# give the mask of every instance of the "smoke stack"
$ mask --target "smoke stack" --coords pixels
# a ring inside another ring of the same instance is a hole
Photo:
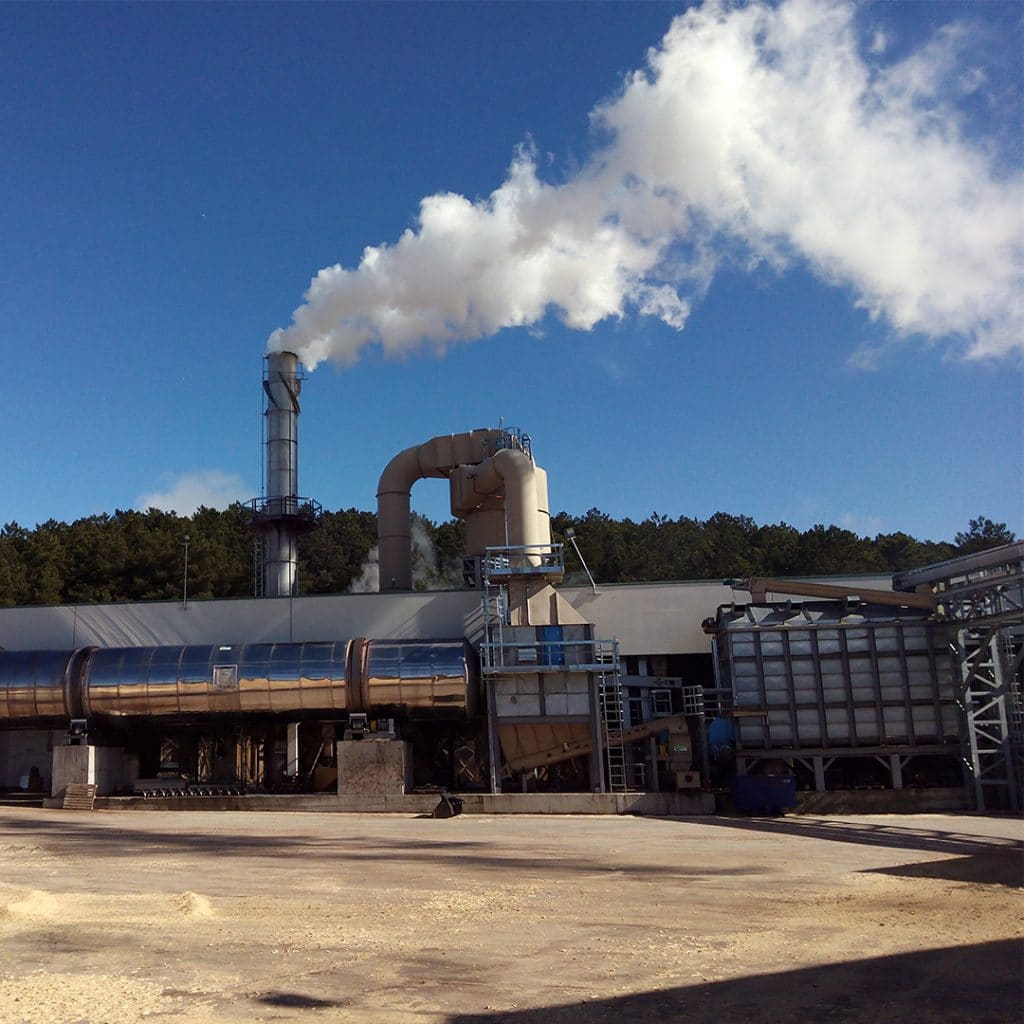
[[[321,507],[317,501],[299,496],[297,475],[298,457],[297,422],[300,411],[299,397],[303,375],[297,355],[283,350],[267,355],[263,386],[266,398],[265,418],[266,456],[266,488],[264,497],[249,502],[252,513],[248,526],[256,532],[262,544],[262,575],[257,577],[255,590],[265,596],[288,596],[297,592],[298,537],[319,525]]]

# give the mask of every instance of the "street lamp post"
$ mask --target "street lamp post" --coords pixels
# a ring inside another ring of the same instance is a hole
[[[564,531],[564,535],[571,543],[588,577],[594,594],[598,593],[597,587],[592,575],[578,547],[574,528],[570,527]]]
[[[184,556],[184,568],[183,591],[183,609],[187,609],[188,605],[188,595],[187,591],[188,581],[188,557],[189,551],[190,537],[187,533],[183,538]]]

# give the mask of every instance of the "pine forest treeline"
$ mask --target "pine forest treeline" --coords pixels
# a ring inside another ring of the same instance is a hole
[[[190,599],[246,597],[254,594],[254,540],[245,527],[247,509],[236,504],[223,511],[202,508],[189,518],[155,509],[89,516],[70,523],[50,520],[29,530],[11,522],[0,529],[0,606],[180,599],[183,593],[185,537],[188,541],[188,592]],[[1015,540],[1005,525],[979,516],[950,542],[920,541],[904,533],[880,534],[871,539],[836,526],[815,526],[803,532],[787,524],[759,525],[748,517],[717,513],[704,521],[683,517],[673,519],[655,514],[642,521],[617,520],[593,508],[581,517],[562,512],[552,517],[554,539],[561,542],[568,527],[576,530],[576,541],[596,581],[605,583],[726,578],[730,577],[886,573],[923,565]],[[324,513],[322,527],[300,541],[300,587],[303,594],[344,593],[359,574],[376,540],[375,514],[351,509]],[[463,528],[456,520],[438,524],[419,518],[427,544],[416,544],[416,584],[426,590],[458,585]],[[565,546],[569,581],[583,582],[582,568],[571,546]]]

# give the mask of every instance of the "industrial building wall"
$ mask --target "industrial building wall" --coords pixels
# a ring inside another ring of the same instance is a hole
[[[702,620],[714,615],[720,605],[732,603],[747,603],[751,597],[744,591],[736,591],[719,582],[694,581],[638,584],[598,585],[596,595],[591,587],[562,587],[560,592],[583,618],[595,624],[597,637],[618,638],[620,655],[711,654],[711,639],[702,632]],[[850,586],[852,594],[861,589],[892,590],[891,575],[876,576],[800,577],[801,581]],[[776,600],[790,596],[805,599],[772,591]]]
[[[407,639],[459,638],[465,634],[465,619],[479,610],[481,596],[477,591],[442,591],[401,594],[371,594],[245,599],[225,601],[163,602],[0,609],[0,645],[10,650],[68,649],[92,645],[104,647],[341,640],[357,637]],[[589,586],[560,588],[560,592],[586,620],[595,623],[598,638],[618,638],[620,655],[683,654],[710,654],[710,639],[701,632],[701,620],[714,614],[720,604],[748,601],[748,594],[734,591],[718,582],[699,582],[599,585],[597,595]],[[805,578],[859,588],[892,590],[890,576]]]
[[[33,767],[39,771],[43,784],[43,791],[48,793],[50,786],[52,745],[65,741],[65,731],[52,732],[45,730],[11,730],[0,732],[0,789],[10,789],[23,788]]]
[[[476,610],[481,599],[476,592],[457,591],[387,595],[370,594],[191,602],[185,608],[180,601],[6,609],[0,610],[0,645],[10,650],[66,649],[94,645],[105,647],[341,640],[357,637],[407,639],[461,638],[465,613]]]

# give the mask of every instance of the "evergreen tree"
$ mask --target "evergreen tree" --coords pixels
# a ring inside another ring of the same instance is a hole
[[[189,536],[189,595],[197,599],[249,596],[253,591],[253,536],[246,528],[248,510],[236,504],[223,511],[203,507],[189,518],[151,508],[145,512],[126,510],[80,518],[69,525],[52,519],[29,531],[13,521],[0,528],[0,606],[182,599],[184,578],[184,537]],[[718,512],[704,522],[683,516],[675,520],[655,512],[641,522],[615,519],[593,507],[580,517],[563,511],[551,516],[554,541],[564,542],[566,529],[574,528],[578,547],[599,584],[757,576],[883,574],[932,563],[1015,541],[1007,526],[979,516],[950,543],[918,540],[902,531],[865,538],[838,527],[819,525],[802,532],[785,523],[760,526],[748,517]],[[299,586],[303,594],[343,593],[358,575],[376,541],[376,517],[370,512],[350,509],[324,513],[321,528],[301,538],[299,548]],[[457,519],[438,524],[418,515],[414,523],[416,587],[433,589],[460,587],[465,525]],[[566,545],[567,582],[586,583],[587,578],[572,546]]]
[[[1008,529],[1005,523],[995,523],[990,519],[980,516],[969,521],[968,530],[956,533],[955,540],[958,554],[969,554],[978,552],[1002,545],[1013,543],[1016,539],[1015,535]]]

